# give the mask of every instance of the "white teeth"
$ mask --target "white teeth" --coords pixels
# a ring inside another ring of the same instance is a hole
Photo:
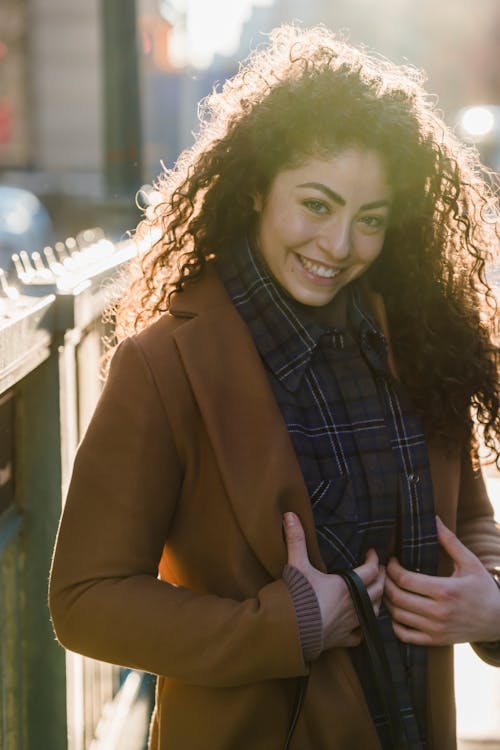
[[[334,278],[340,271],[337,269],[335,269],[318,264],[311,261],[301,255],[297,255],[305,269],[316,275],[323,278]]]

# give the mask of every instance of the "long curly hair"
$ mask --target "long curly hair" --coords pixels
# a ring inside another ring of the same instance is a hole
[[[392,343],[401,378],[409,390],[429,436],[433,435],[448,440],[473,434],[472,424],[478,425],[490,455],[499,466],[499,355],[496,340],[498,318],[495,298],[485,273],[498,247],[495,194],[474,149],[461,143],[446,125],[423,87],[423,74],[412,68],[395,64],[347,44],[322,26],[304,30],[293,26],[281,26],[271,34],[268,46],[253,53],[235,76],[208,97],[200,107],[201,128],[192,147],[181,154],[174,169],[163,173],[155,186],[161,198],[140,223],[135,236],[149,246],[130,267],[131,280],[116,309],[116,340],[138,331],[169,310],[171,296],[200,277],[210,258],[232,252],[239,238],[254,231],[257,217],[254,207],[255,195],[265,197],[276,174],[313,156],[334,154],[352,146],[377,151],[384,161],[394,196],[383,252],[365,274],[374,289],[384,295]]]

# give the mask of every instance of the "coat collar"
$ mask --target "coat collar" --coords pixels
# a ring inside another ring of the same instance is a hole
[[[192,283],[172,299],[171,315],[192,319],[178,327],[174,335],[181,359],[210,438],[227,493],[241,527],[255,553],[272,578],[279,578],[286,560],[286,549],[282,533],[282,518],[285,511],[293,511],[300,517],[305,530],[310,560],[317,568],[324,569],[317,543],[312,512],[306,487],[287,431],[251,336],[228,296],[213,267],[209,265],[202,279]]]

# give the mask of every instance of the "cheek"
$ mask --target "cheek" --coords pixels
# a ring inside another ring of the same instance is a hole
[[[359,245],[358,248],[358,256],[362,262],[369,264],[377,258],[382,250],[384,241],[384,237],[365,237]]]
[[[286,239],[302,232],[303,230],[303,221],[293,212],[284,211],[275,215],[274,220],[271,225],[275,235]]]
[[[281,263],[285,260],[284,256],[288,256],[289,252],[311,240],[314,235],[314,231],[299,213],[287,207],[276,208],[271,204],[263,215],[258,234],[261,240],[261,251],[264,256],[268,255],[268,261]]]
[[[289,216],[286,222],[282,224],[281,236],[283,245],[292,251],[303,249],[311,244],[315,244],[318,240],[319,233],[317,227],[306,220],[302,217],[293,216]]]

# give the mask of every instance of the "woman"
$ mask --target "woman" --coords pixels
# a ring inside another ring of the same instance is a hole
[[[500,563],[500,539],[479,471],[473,421],[479,424],[485,448],[499,461],[498,351],[489,336],[497,311],[483,271],[494,247],[488,189],[479,175],[474,154],[462,148],[431,107],[415,71],[401,69],[341,43],[322,27],[305,31],[286,27],[273,32],[270,47],[255,54],[233,79],[207,99],[203,124],[194,146],[158,184],[162,200],[138,228],[139,237],[160,229],[161,239],[138,261],[134,278],[116,313],[118,345],[99,405],[78,453],[52,566],[50,601],[56,634],[63,645],[88,656],[160,674],[150,748],[345,750],[394,748],[353,604],[340,571],[354,568],[367,590],[383,643],[408,748],[455,748],[451,643],[470,640],[491,663],[500,663],[500,593],[491,573]]]

